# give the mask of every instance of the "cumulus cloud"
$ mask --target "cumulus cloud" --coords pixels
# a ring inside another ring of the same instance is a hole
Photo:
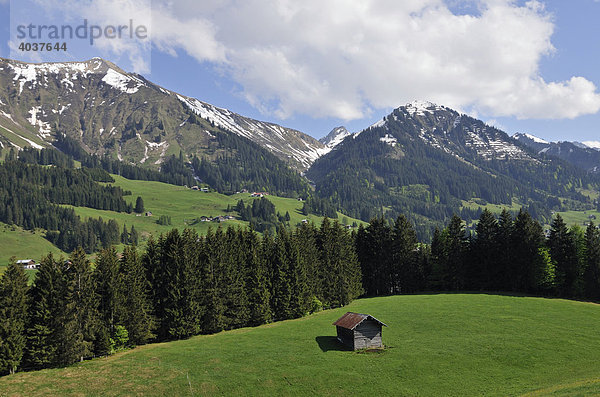
[[[238,83],[245,98],[263,112],[283,119],[298,114],[351,120],[364,117],[374,109],[396,107],[414,99],[426,99],[460,109],[468,109],[494,117],[513,116],[520,118],[574,118],[584,114],[596,113],[600,108],[600,97],[594,84],[583,77],[575,76],[566,81],[545,81],[539,74],[540,61],[555,51],[551,41],[554,28],[552,16],[546,12],[542,3],[534,0],[522,4],[512,0],[459,0],[478,11],[467,15],[452,12],[458,0],[364,0],[358,1],[336,0],[282,0],[275,2],[264,0],[179,0],[175,1],[154,1],[152,5],[152,41],[157,49],[174,55],[183,50],[199,61],[212,63]],[[100,0],[86,3],[83,12],[91,18],[113,18],[133,3],[140,11],[139,0]]]

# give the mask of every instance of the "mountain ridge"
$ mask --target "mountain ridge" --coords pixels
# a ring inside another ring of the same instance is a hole
[[[79,135],[87,150],[100,155],[105,154],[109,141],[101,136],[107,131],[119,139],[120,146],[112,151],[116,158],[125,158],[128,154],[134,162],[146,162],[150,157],[158,165],[167,152],[165,146],[178,146],[190,153],[194,153],[194,142],[183,142],[195,133],[199,140],[207,141],[211,139],[210,128],[204,125],[182,134],[188,137],[169,137],[165,140],[156,135],[177,135],[182,130],[189,129],[190,112],[203,119],[212,127],[217,127],[251,140],[270,151],[299,171],[307,169],[313,161],[328,150],[319,141],[299,131],[272,123],[252,119],[196,99],[182,95],[153,83],[142,76],[124,71],[111,62],[98,58],[80,62],[29,63],[0,58],[0,78],[4,87],[4,96],[0,88],[0,125],[13,132],[17,144],[5,135],[3,145],[10,141],[16,146],[25,143],[39,147],[51,144],[57,128],[64,129],[73,136]],[[163,124],[157,130],[141,128],[144,122],[150,123],[161,117]],[[130,125],[114,125],[109,119],[116,120],[116,116],[133,121]],[[128,100],[95,101],[100,97],[107,98],[129,95]],[[109,107],[114,105],[124,107],[123,111],[116,115]],[[139,142],[127,142],[136,136]],[[149,139],[142,139],[143,134],[151,135]],[[66,117],[72,117],[70,121],[62,121]],[[141,118],[145,118],[141,125],[137,125]],[[171,118],[168,127],[165,118]],[[76,105],[77,112],[69,108]],[[69,113],[82,113],[81,117]],[[99,118],[93,116],[104,112]]]

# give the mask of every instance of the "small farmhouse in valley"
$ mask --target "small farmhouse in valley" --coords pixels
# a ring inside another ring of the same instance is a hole
[[[22,266],[25,269],[37,269],[39,268],[39,264],[37,263],[32,259],[24,259],[22,260],[17,260],[16,262],[17,264]]]
[[[383,347],[382,338],[382,326],[388,326],[370,315],[366,314],[348,312],[332,324],[336,326],[337,332],[337,338],[340,342],[354,350],[378,347]]]

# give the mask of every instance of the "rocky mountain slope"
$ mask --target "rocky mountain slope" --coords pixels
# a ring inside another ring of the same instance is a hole
[[[557,142],[548,142],[532,135],[528,134],[519,133],[512,136],[514,139],[526,145],[534,150],[539,154],[543,154],[547,156],[554,156],[562,159],[589,172],[596,173],[600,173],[600,151],[593,147],[589,146],[584,143],[563,141]]]
[[[179,153],[215,156],[218,151],[214,144],[214,128],[239,135],[265,148],[298,170],[305,170],[317,158],[328,150],[322,143],[303,133],[271,123],[254,120],[204,102],[175,93],[152,83],[139,75],[125,72],[110,62],[97,58],[85,62],[32,64],[4,59],[0,60],[0,145],[42,147],[51,144],[59,131],[79,140],[90,153],[105,154],[131,162],[158,166],[166,155]]]
[[[532,212],[546,215],[562,206],[593,206],[592,201],[578,192],[579,188],[598,183],[598,179],[558,158],[540,155],[502,131],[454,110],[427,102],[413,102],[397,109],[370,127],[345,139],[333,150],[316,161],[306,174],[315,182],[319,196],[331,200],[350,215],[364,219],[383,214],[392,218],[401,213],[410,215],[424,234],[434,223],[446,221],[454,212],[468,220],[478,217],[477,207],[467,206],[465,201],[474,200],[482,206],[491,203],[509,207],[516,203],[529,206]]]

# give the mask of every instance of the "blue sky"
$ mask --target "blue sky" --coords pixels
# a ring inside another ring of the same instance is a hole
[[[415,99],[433,101],[473,115],[510,133],[527,132],[549,140],[600,141],[600,2],[593,0],[561,0],[527,1],[493,0],[376,0],[366,1],[318,0],[269,2],[265,0],[177,0],[170,2],[155,0],[69,0],[12,0],[0,0],[0,56],[30,61],[68,61],[100,56],[113,61],[126,70],[140,72],[153,81],[168,88],[257,119],[271,121],[300,130],[318,138],[340,124],[356,132],[380,119],[394,108]],[[69,53],[33,55],[9,49],[8,41],[17,43],[15,25],[19,23],[78,25],[84,18],[102,27],[134,19],[152,30],[151,41],[99,40],[93,47],[82,41],[69,42]]]

